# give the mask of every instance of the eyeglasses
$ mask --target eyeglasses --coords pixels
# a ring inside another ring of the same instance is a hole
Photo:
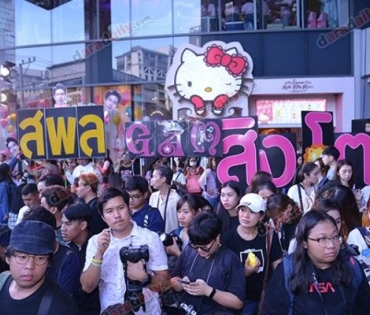
[[[132,199],[137,200],[143,196],[143,194],[138,194],[136,195],[129,195],[129,198]]]
[[[14,254],[12,255],[15,259],[18,264],[23,265],[27,264],[30,258],[33,258],[35,264],[39,266],[45,265],[48,261],[48,256],[42,255],[32,255],[17,253],[19,254]]]
[[[198,250],[199,249],[205,252],[210,252],[216,240],[213,240],[210,246],[206,247],[193,244],[190,241],[188,245],[193,248]]]
[[[324,248],[328,247],[328,246],[330,242],[334,244],[334,245],[338,245],[342,243],[342,237],[339,235],[337,235],[330,238],[328,237],[319,238],[315,239],[311,238],[308,238],[309,240],[314,241],[318,243],[320,247]]]

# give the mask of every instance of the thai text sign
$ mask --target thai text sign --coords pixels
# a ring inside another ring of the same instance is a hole
[[[106,155],[104,125],[104,114],[102,106],[85,106],[83,107],[51,108],[45,109],[33,109],[19,110],[17,114],[18,133],[19,143],[25,157],[31,159],[85,158],[94,157],[102,157]]]
[[[238,118],[212,119],[200,120],[196,123],[187,123],[183,121],[141,122],[125,123],[126,135],[126,145],[131,157],[156,157],[163,156],[168,157],[217,156],[217,178],[222,183],[232,180],[238,181],[242,185],[250,185],[253,175],[259,170],[263,170],[272,174],[273,180],[277,187],[283,187],[289,185],[294,176],[296,165],[295,133],[260,135],[258,131],[258,117],[240,117]],[[308,161],[320,156],[325,145],[335,145],[340,152],[340,158],[349,158],[356,167],[355,182],[360,187],[370,184],[370,165],[365,157],[369,155],[370,149],[370,135],[365,133],[334,133],[332,112],[303,112],[303,130],[304,147],[308,157]],[[320,145],[320,150],[313,150],[313,144]]]

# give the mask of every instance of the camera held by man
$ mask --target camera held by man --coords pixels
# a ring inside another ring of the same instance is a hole
[[[145,282],[134,280],[127,278],[126,281],[126,286],[125,301],[129,303],[132,307],[133,311],[137,312],[142,305],[145,312],[145,302],[143,292],[144,287],[151,282],[151,277],[148,273],[148,278]],[[148,262],[149,258],[149,249],[147,245],[142,245],[139,247],[125,247],[121,248],[119,253],[122,264],[127,274],[127,263],[137,263],[141,260]]]

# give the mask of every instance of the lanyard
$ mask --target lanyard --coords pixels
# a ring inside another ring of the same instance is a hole
[[[170,191],[171,193],[171,189],[170,186],[166,197],[166,198],[164,210],[163,217],[164,222],[164,226],[166,226],[166,220],[167,208],[169,199]],[[157,204],[157,209],[159,209],[159,204],[161,196],[161,195],[159,192]]]

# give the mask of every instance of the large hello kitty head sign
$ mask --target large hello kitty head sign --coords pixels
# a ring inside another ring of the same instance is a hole
[[[166,89],[169,96],[173,103],[173,119],[179,119],[180,111],[185,110],[187,116],[198,118],[218,118],[229,117],[239,113],[238,116],[248,116],[248,97],[251,93],[253,89],[253,75],[252,77],[253,63],[249,54],[245,52],[238,42],[225,43],[220,41],[211,41],[202,47],[198,47],[190,44],[186,44],[180,47],[176,52],[172,65],[167,73],[166,84]]]

